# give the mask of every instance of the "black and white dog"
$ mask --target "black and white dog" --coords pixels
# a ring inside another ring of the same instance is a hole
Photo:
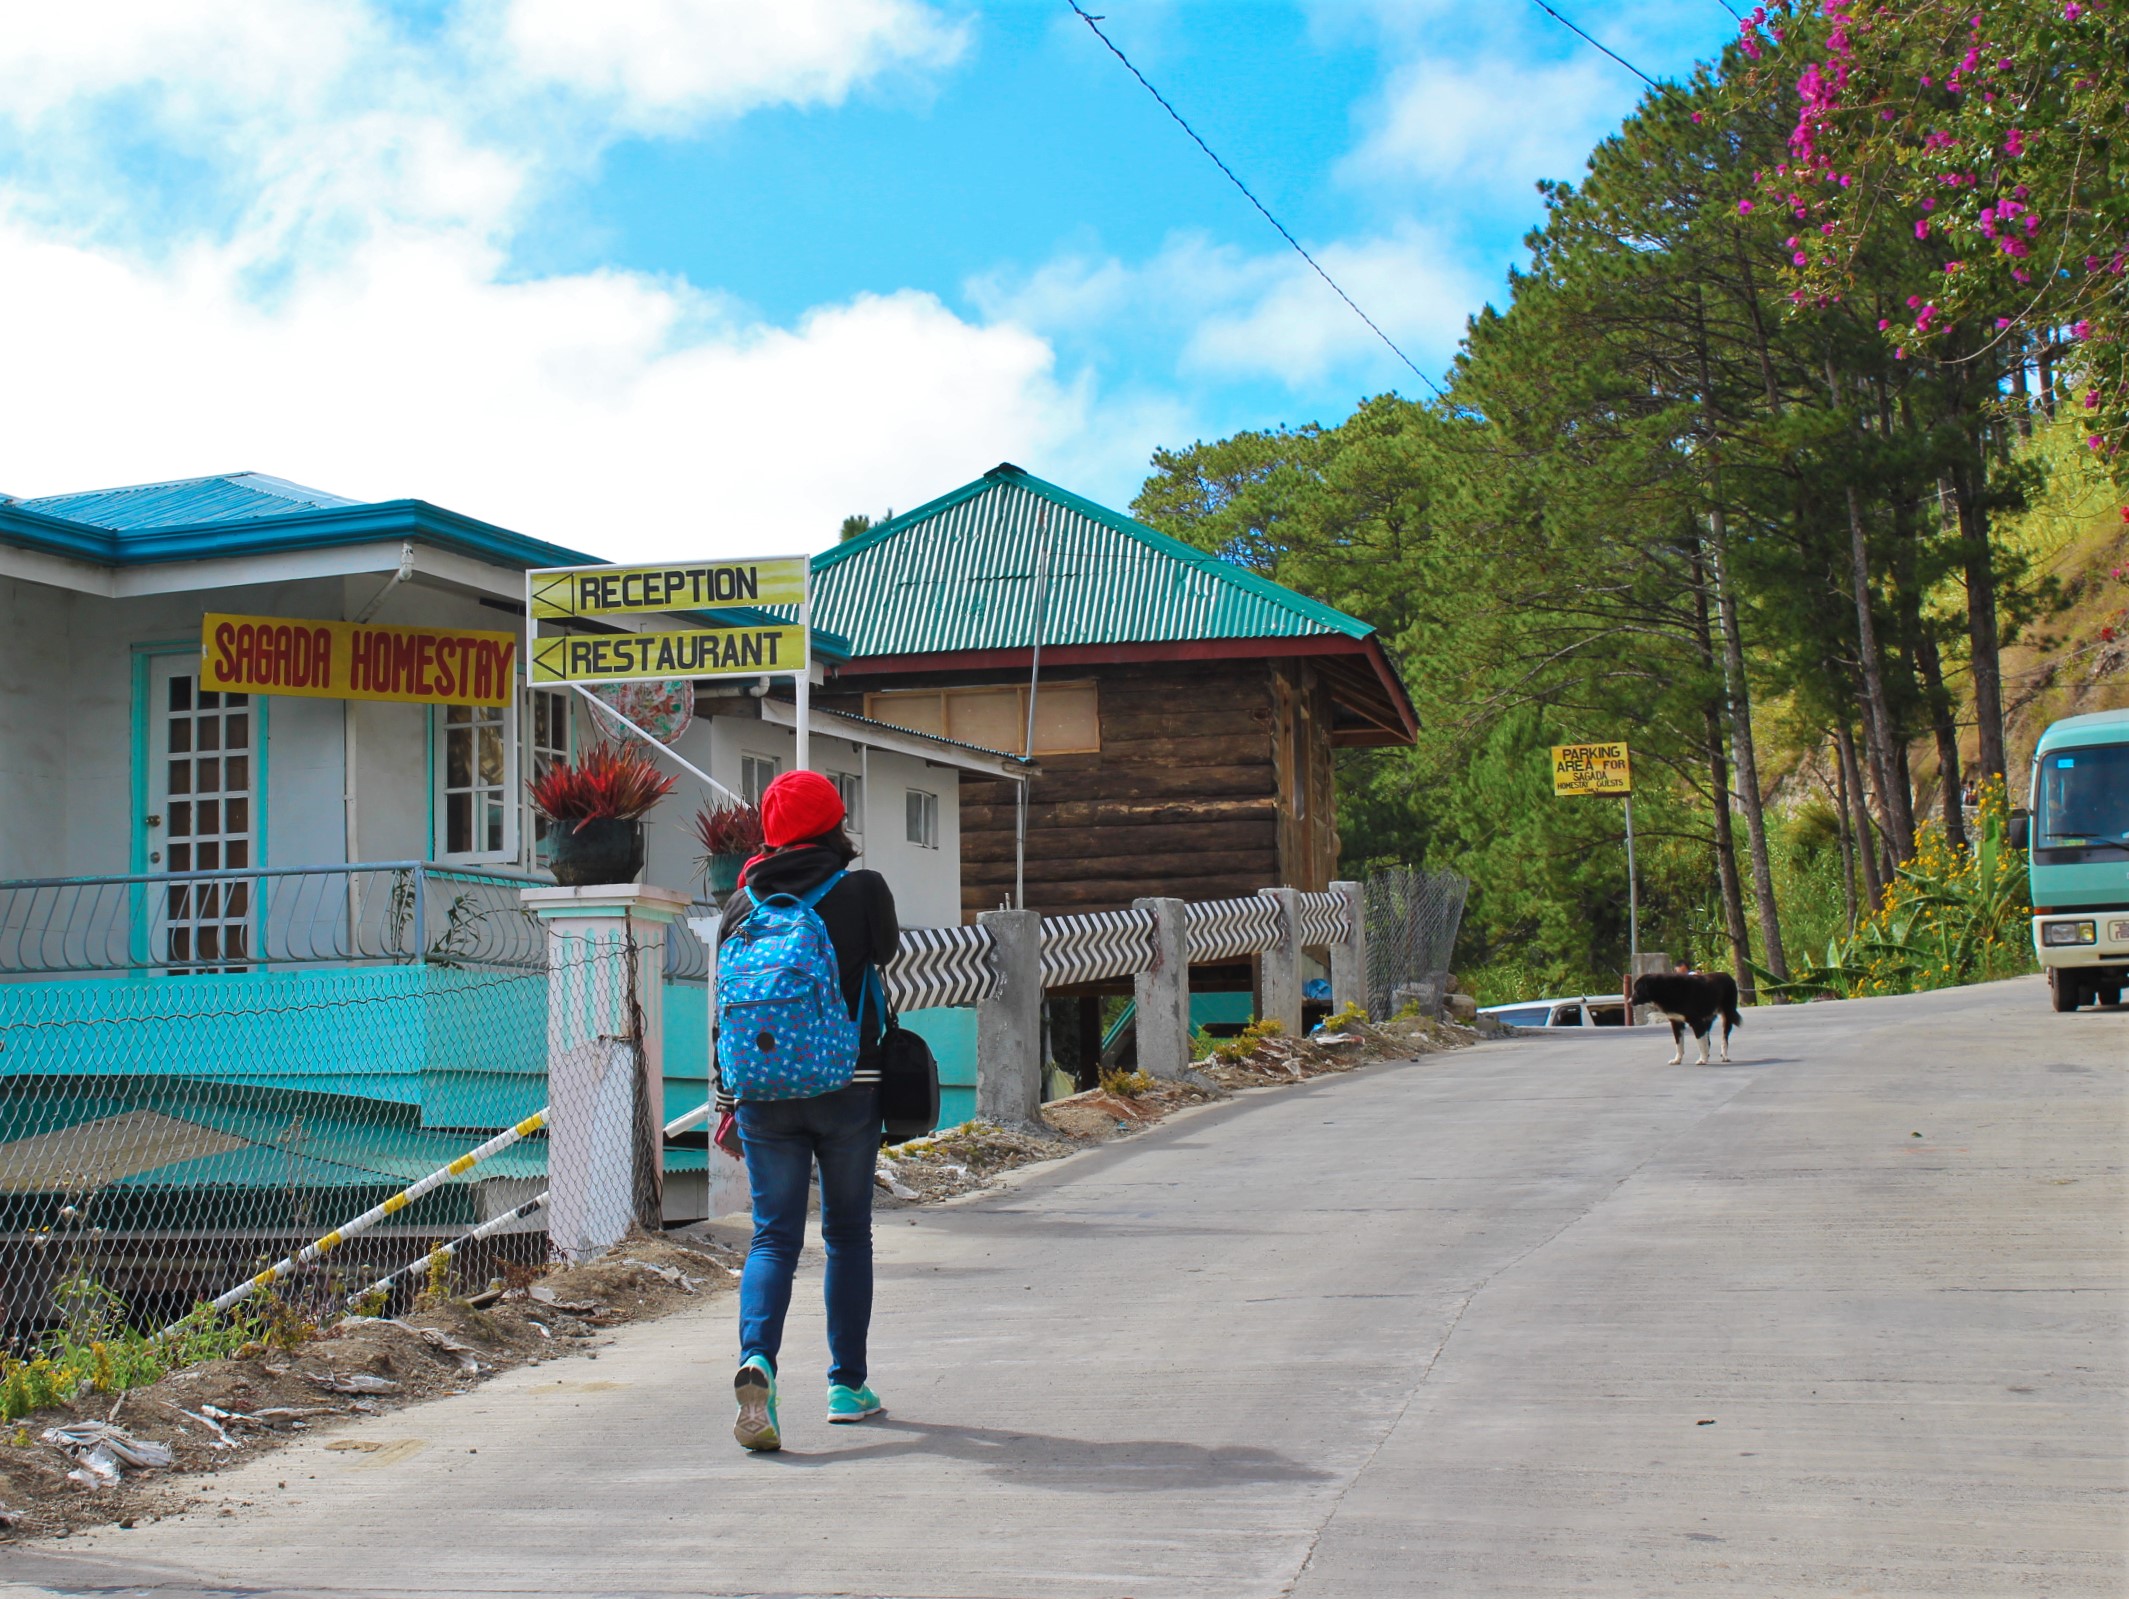
[[[1684,1031],[1688,1025],[1700,1042],[1699,1065],[1709,1064],[1709,1032],[1718,1019],[1723,1023],[1719,1041],[1721,1061],[1728,1064],[1728,1032],[1741,1025],[1735,980],[1727,973],[1678,973],[1645,974],[1635,980],[1630,994],[1633,1005],[1652,1005],[1668,1016],[1674,1036],[1674,1054],[1669,1064],[1682,1063]]]

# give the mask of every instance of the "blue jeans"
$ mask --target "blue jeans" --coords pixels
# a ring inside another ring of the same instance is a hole
[[[741,1279],[740,1327],[741,1359],[760,1354],[776,1367],[806,1220],[808,1190],[816,1162],[820,1173],[822,1237],[827,1258],[824,1286],[831,1383],[860,1388],[867,1376],[867,1340],[873,1293],[872,1206],[882,1118],[879,1086],[853,1084],[833,1092],[804,1099],[740,1103],[737,1120],[750,1184],[754,1231]]]

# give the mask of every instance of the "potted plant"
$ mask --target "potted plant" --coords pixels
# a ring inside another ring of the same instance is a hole
[[[559,761],[527,785],[537,812],[555,824],[551,868],[557,882],[566,885],[631,883],[643,868],[645,853],[642,817],[675,786],[675,778],[661,775],[649,756],[599,743],[573,764]]]
[[[704,871],[706,889],[715,900],[735,892],[745,862],[760,851],[764,839],[759,811],[752,805],[736,803],[717,806],[706,806],[697,812],[694,828],[705,853],[698,863]]]

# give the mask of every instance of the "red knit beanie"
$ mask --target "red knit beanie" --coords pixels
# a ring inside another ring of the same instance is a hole
[[[845,821],[846,807],[836,785],[822,774],[803,769],[776,777],[763,793],[760,803],[764,844],[774,849],[826,833]]]

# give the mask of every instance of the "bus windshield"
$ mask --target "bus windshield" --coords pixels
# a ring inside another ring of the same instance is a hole
[[[2034,840],[2042,849],[2081,847],[2097,843],[2129,844],[2129,743],[2051,751],[2042,757]]]

